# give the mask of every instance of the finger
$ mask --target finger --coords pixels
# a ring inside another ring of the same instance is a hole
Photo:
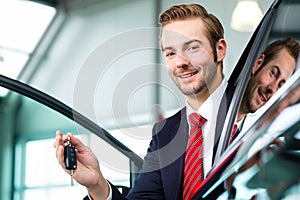
[[[55,149],[56,147],[56,154],[58,150],[58,148],[62,143],[62,135],[61,131],[57,130],[59,131],[56,131],[56,138],[54,144]]]
[[[56,149],[56,157],[57,157],[59,162],[61,163],[61,160],[63,160],[64,150],[64,144],[62,132],[58,130],[56,133],[56,138],[55,145],[54,145]]]
[[[71,133],[67,133],[66,138],[69,138],[71,143],[73,144],[71,145],[74,145],[78,152],[82,152],[88,150],[86,146],[77,138]]]
[[[56,156],[60,165],[64,167],[64,147],[60,145],[57,149]]]
[[[62,132],[59,130],[57,130],[56,133],[56,139],[55,146],[58,147],[59,145],[63,145],[64,144]]]
[[[64,157],[64,146],[65,146],[64,144],[62,132],[58,130],[57,132],[56,130],[56,140],[54,145],[56,149],[56,156],[59,164],[61,165],[65,172],[69,173],[69,171],[65,168]]]

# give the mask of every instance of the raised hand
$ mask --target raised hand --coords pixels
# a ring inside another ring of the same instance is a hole
[[[64,158],[64,147],[66,142],[70,139],[71,144],[75,146],[77,157],[77,168],[73,174],[74,179],[80,184],[86,187],[89,193],[94,200],[99,199],[106,199],[109,193],[109,188],[107,182],[101,173],[99,163],[94,153],[77,138],[70,133],[63,135],[61,131],[56,131],[56,140],[54,146],[56,149],[56,156],[59,163],[66,172],[70,174],[69,170],[65,169]]]

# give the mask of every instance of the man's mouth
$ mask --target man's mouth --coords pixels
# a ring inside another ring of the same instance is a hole
[[[198,73],[196,72],[189,72],[191,73],[186,73],[182,75],[179,75],[180,78],[188,78]]]
[[[267,97],[265,97],[263,92],[262,92],[259,88],[258,93],[260,99],[263,103],[267,101]]]

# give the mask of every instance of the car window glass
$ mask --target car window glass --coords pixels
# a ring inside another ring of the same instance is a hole
[[[235,198],[239,199],[248,198],[256,194],[264,199],[268,197],[272,199],[283,197],[277,195],[293,196],[295,193],[299,195],[299,186],[292,184],[297,182],[294,178],[299,177],[297,160],[300,158],[296,156],[299,152],[299,123],[299,79],[299,71],[296,71],[287,83],[260,109],[255,113],[248,115],[244,127],[246,132],[244,134],[248,137],[239,138],[237,142],[226,150],[223,156],[224,159],[237,149],[239,149],[234,160],[221,177],[208,193],[213,191],[212,189],[223,182],[229,180],[234,187],[236,194]],[[278,10],[278,14],[268,37],[266,44],[262,44],[262,47],[276,40],[291,37],[300,42],[300,31],[297,20],[297,12],[293,10],[299,7],[299,2],[295,1],[283,1]],[[219,198],[228,198],[230,192],[226,191]],[[258,161],[261,165],[251,163],[251,161],[257,161],[258,154],[259,156]],[[282,146],[278,147],[276,142],[284,142]],[[286,179],[277,174],[286,174]],[[253,167],[244,168],[247,163]],[[276,193],[270,186],[278,189]],[[291,166],[280,165],[281,162]],[[274,169],[278,170],[275,176]],[[299,61],[296,68],[299,69]],[[280,104],[277,104],[279,100],[282,100]],[[278,176],[280,178],[273,178]]]
[[[73,121],[67,118],[61,114],[33,100],[18,94],[11,93],[10,98],[6,100],[11,104],[15,104],[14,106],[17,111],[18,115],[1,115],[6,117],[6,122],[12,123],[10,124],[16,127],[15,161],[15,182],[14,180],[15,189],[14,193],[15,197],[24,195],[24,199],[36,199],[44,197],[48,194],[50,199],[62,199],[61,195],[65,194],[65,198],[71,198],[76,199],[79,195],[83,198],[86,194],[85,188],[76,183],[74,187],[70,187],[70,176],[62,170],[57,161],[53,145],[55,138],[55,133],[58,128],[65,133],[72,132],[75,136],[79,138],[94,151],[100,163],[101,168],[107,179],[116,185],[126,186],[130,187],[130,164],[129,159],[113,147],[85,128]]]

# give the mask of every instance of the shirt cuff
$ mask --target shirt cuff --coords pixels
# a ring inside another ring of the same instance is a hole
[[[112,190],[111,186],[107,180],[106,181],[109,187],[109,195],[106,200],[112,200]],[[91,196],[88,194],[88,198],[89,200],[93,200]]]

